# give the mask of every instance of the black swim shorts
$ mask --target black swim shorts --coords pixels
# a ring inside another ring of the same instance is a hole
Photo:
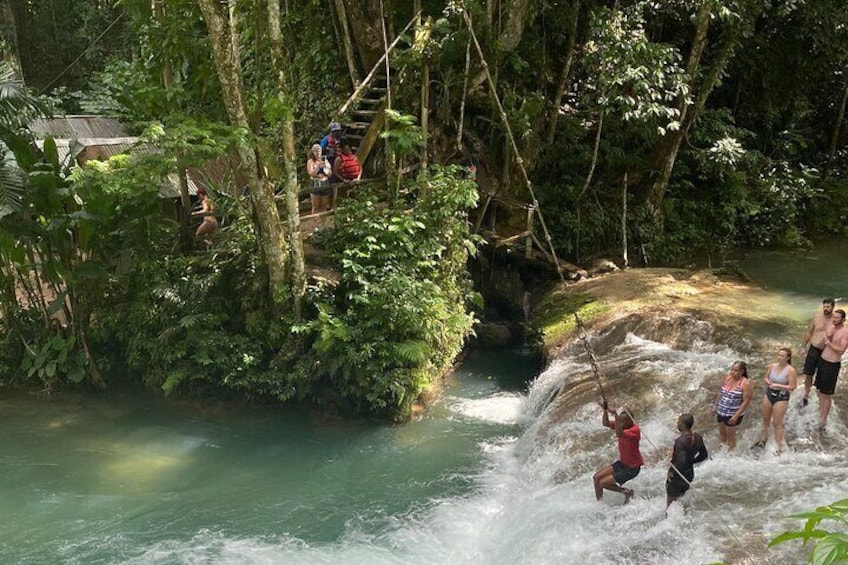
[[[803,374],[811,376],[815,375],[821,355],[822,351],[820,348],[810,345],[807,351],[803,370]]]
[[[666,488],[667,496],[671,498],[678,498],[684,495],[689,489],[689,484],[680,477],[676,472],[672,470],[673,475],[668,478],[666,482]]]
[[[612,466],[614,473],[614,479],[619,486],[636,477],[640,473],[641,467],[631,467],[625,466],[621,461],[617,461],[612,464]]]
[[[730,424],[729,421],[732,416],[727,416],[717,415],[717,422],[725,424],[728,427],[735,427],[739,425],[742,421],[745,415],[740,416],[737,420],[735,424]]]
[[[820,393],[828,395],[833,395],[835,391],[837,379],[841,368],[841,362],[831,362],[821,359],[818,366],[815,382],[815,386]]]
[[[782,401],[788,401],[790,397],[789,391],[769,388],[766,392],[766,396],[772,405]]]

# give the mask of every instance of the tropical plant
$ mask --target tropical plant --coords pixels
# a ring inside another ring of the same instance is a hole
[[[769,548],[794,540],[802,540],[804,545],[812,542],[812,548],[807,562],[817,565],[830,565],[848,562],[848,504],[848,499],[844,499],[828,505],[819,507],[812,511],[794,514],[789,517],[806,520],[803,529],[786,531],[773,539],[769,542]],[[821,527],[824,522],[830,522],[843,531],[832,531]]]
[[[468,232],[466,212],[477,200],[476,186],[456,168],[444,169],[436,167],[427,180],[410,184],[412,205],[401,199],[382,204],[380,194],[365,190],[339,208],[336,218],[336,231],[329,236],[326,246],[337,262],[341,272],[341,280],[335,289],[314,288],[311,296],[317,310],[316,318],[297,329],[313,339],[310,371],[322,379],[326,387],[338,394],[354,413],[375,413],[390,418],[405,419],[416,396],[457,356],[474,319],[468,310],[472,292],[464,264],[474,247]]]

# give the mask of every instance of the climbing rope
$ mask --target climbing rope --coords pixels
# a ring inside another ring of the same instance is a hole
[[[599,389],[604,404],[607,405],[607,401],[600,376],[597,360],[587,338],[583,324],[577,312],[575,312],[574,315],[579,338],[589,358],[593,373]]]
[[[550,234],[540,208],[539,203],[525,167],[505,111],[496,90],[495,83],[474,30],[470,16],[467,11],[463,9],[463,16],[470,35],[479,57],[493,97],[497,106],[503,124],[516,158],[516,162],[521,170],[523,178],[531,197],[548,245],[556,269],[561,281],[565,282],[563,271],[556,254]]]
[[[596,357],[588,341],[583,324],[576,312],[574,314],[577,326],[578,336],[584,347],[590,359],[590,364],[604,402],[604,409],[608,406],[602,385],[599,368]],[[752,552],[743,543],[731,528],[721,517],[718,511],[709,501],[705,496],[698,497],[705,502],[709,508],[719,516],[719,521],[730,534],[745,554],[753,556]],[[672,462],[668,462],[670,466],[679,477],[685,481],[687,485],[691,488],[692,484]],[[660,448],[655,444],[651,440],[640,426],[640,434],[646,440],[655,451],[659,452]],[[628,409],[624,408],[624,412],[634,424],[636,420]]]

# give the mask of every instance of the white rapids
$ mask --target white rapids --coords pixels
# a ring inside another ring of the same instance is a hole
[[[738,453],[729,454],[717,448],[717,430],[708,408],[722,376],[741,353],[701,340],[681,350],[628,333],[622,342],[598,354],[600,365],[618,371],[616,383],[627,383],[625,398],[621,386],[610,385],[608,392],[614,402],[628,402],[643,431],[642,451],[647,462],[640,475],[627,485],[636,490],[636,498],[627,506],[612,492],[601,503],[594,500],[591,474],[617,457],[613,433],[601,426],[595,391],[583,390],[563,410],[556,392],[573,381],[591,379],[590,367],[575,346],[540,375],[525,395],[499,392],[474,400],[446,397],[445,402],[453,417],[503,426],[503,437],[479,444],[481,462],[469,494],[430,500],[398,516],[388,516],[378,529],[355,520],[348,523],[345,534],[333,543],[311,544],[290,536],[233,539],[214,531],[200,531],[191,541],[158,541],[129,563],[435,564],[663,564],[727,562],[732,563],[805,563],[806,556],[799,543],[766,549],[769,539],[802,523],[786,516],[843,498],[848,490],[847,431],[836,408],[826,435],[822,438],[812,432],[818,408],[814,399],[804,411],[798,409],[801,391],[794,393],[787,419],[788,450],[776,456],[771,443],[760,454],[748,450],[759,430],[760,386],[740,428]],[[677,415],[684,410],[696,413],[696,429],[704,435],[712,458],[696,467],[694,487],[666,516],[664,483]],[[763,363],[753,363],[750,377],[760,379]]]

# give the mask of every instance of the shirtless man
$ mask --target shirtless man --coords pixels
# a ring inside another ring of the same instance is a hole
[[[844,324],[846,313],[843,309],[838,309],[833,312],[832,319],[832,324],[825,332],[824,343],[816,374],[815,385],[818,393],[820,412],[820,420],[819,429],[824,430],[832,403],[832,395],[834,394],[837,380],[840,370],[842,356],[848,348],[848,328]]]
[[[804,386],[805,390],[802,402],[802,406],[807,406],[810,392],[824,345],[825,331],[830,325],[835,303],[834,298],[825,298],[822,302],[822,311],[815,314],[807,328],[801,343],[801,351],[803,355],[808,344],[803,371],[805,379]]]
[[[640,428],[632,419],[628,411],[622,408],[622,414],[616,414],[616,410],[609,410],[606,401],[601,406],[603,410],[602,423],[605,427],[613,428],[618,439],[619,459],[612,464],[599,470],[593,477],[596,499],[600,501],[603,497],[603,488],[624,494],[626,504],[633,496],[633,491],[620,486],[638,475],[644,462],[639,447],[641,435]],[[609,413],[615,417],[614,421],[610,424]]]

